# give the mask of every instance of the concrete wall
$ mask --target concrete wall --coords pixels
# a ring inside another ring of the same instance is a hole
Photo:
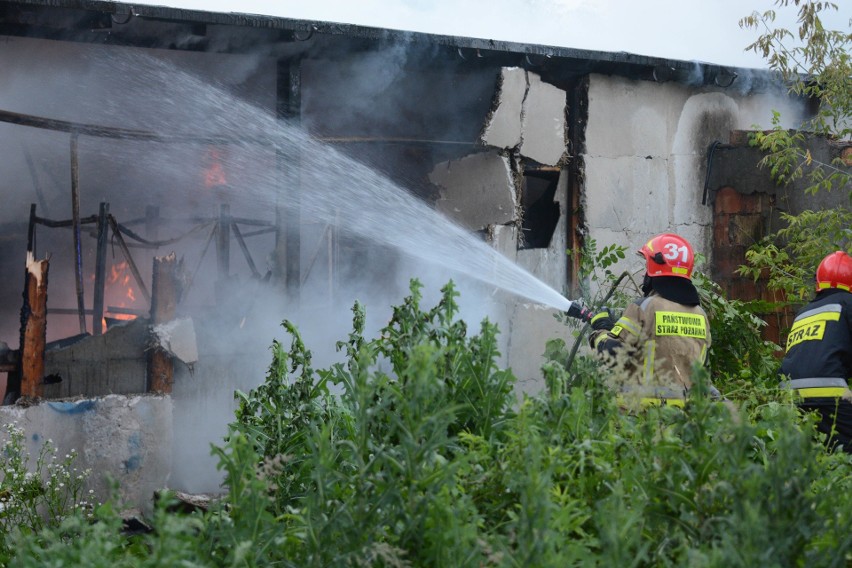
[[[121,499],[130,507],[149,510],[153,492],[168,485],[172,467],[172,401],[170,397],[156,396],[129,396],[112,395],[98,398],[72,401],[49,401],[28,407],[12,406],[0,407],[0,424],[14,423],[24,430],[28,451],[34,459],[45,441],[50,440],[60,458],[74,450],[78,456],[73,465],[80,471],[91,469],[86,489],[93,489],[98,500],[104,500],[109,496],[110,486],[108,476],[118,481]]]
[[[636,250],[652,235],[662,232],[676,232],[689,240],[697,252],[712,260],[712,204],[702,205],[708,148],[715,141],[727,142],[732,130],[748,128],[757,123],[768,123],[773,109],[780,110],[787,126],[792,127],[800,117],[800,110],[791,100],[770,94],[743,96],[734,89],[729,90],[697,88],[679,84],[629,80],[618,77],[591,75],[589,83],[588,122],[585,135],[584,174],[584,212],[590,235],[602,245],[614,243]],[[616,266],[615,270],[641,270],[640,264],[631,256]]]
[[[481,140],[487,150],[437,165],[430,175],[430,181],[439,187],[438,209],[471,230],[484,232],[486,240],[495,248],[550,287],[564,295],[569,287],[568,256],[568,230],[571,213],[568,201],[569,180],[567,170],[561,168],[568,150],[567,123],[567,92],[543,81],[537,74],[518,68],[502,68],[491,112],[485,116]],[[566,328],[554,318],[556,310],[495,289],[495,302],[500,308],[496,318],[501,330],[499,338],[503,365],[509,366],[518,378],[517,393],[535,393],[543,388],[540,370],[546,341],[553,337],[566,335]],[[548,246],[544,248],[524,248],[521,234],[523,211],[521,205],[526,167],[555,169],[559,175],[553,202],[558,207],[559,217]]]

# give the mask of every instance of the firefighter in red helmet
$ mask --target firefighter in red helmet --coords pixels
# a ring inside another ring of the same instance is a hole
[[[590,337],[590,346],[599,353],[616,358],[626,355],[638,384],[623,385],[622,390],[637,395],[643,406],[665,404],[681,407],[692,384],[693,365],[705,365],[711,341],[710,327],[707,315],[700,305],[698,292],[691,280],[694,266],[694,252],[688,241],[676,234],[664,233],[653,237],[636,252],[644,260],[646,268],[642,286],[643,296],[629,305],[619,319],[613,323],[607,310],[591,317],[590,322],[594,330]],[[718,391],[710,387],[713,394],[718,397]]]
[[[825,256],[816,271],[816,294],[813,300],[797,313],[786,342],[786,352],[781,366],[782,386],[796,391],[802,411],[817,411],[821,417],[816,429],[825,434],[828,447],[841,449],[852,454],[852,397],[848,382],[852,374],[852,257],[841,250]]]

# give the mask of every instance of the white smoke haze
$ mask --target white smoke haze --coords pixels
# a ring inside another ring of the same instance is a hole
[[[567,299],[437,212],[422,198],[429,190],[400,165],[406,163],[387,146],[361,146],[359,162],[346,153],[347,145],[322,143],[327,138],[405,137],[409,127],[425,138],[449,142],[475,140],[477,132],[454,116],[483,107],[474,124],[478,127],[490,103],[496,78],[487,73],[429,78],[447,91],[466,93],[464,109],[430,98],[405,71],[409,54],[402,46],[382,53],[349,54],[346,61],[305,61],[301,127],[284,126],[275,116],[276,58],[265,54],[215,55],[159,50],[148,51],[0,37],[0,110],[82,123],[187,137],[179,142],[155,142],[79,136],[81,215],[94,215],[103,201],[121,224],[144,218],[149,207],[158,207],[163,225],[151,236],[142,222],[129,227],[152,240],[172,238],[196,229],[176,243],[155,249],[131,248],[144,281],[150,283],[151,257],[176,252],[192,281],[177,314],[194,318],[201,359],[192,373],[179,365],[174,392],[175,456],[172,486],[191,491],[215,491],[220,479],[208,443],[220,440],[233,416],[233,389],[247,390],[261,383],[270,360],[269,345],[274,337],[289,345],[279,322],[289,318],[299,327],[319,369],[341,358],[333,346],[351,331],[351,306],[356,299],[367,307],[367,335],[372,337],[389,321],[391,306],[403,300],[413,276],[424,282],[424,306],[434,306],[443,285],[452,278],[460,289],[461,314],[474,334],[484,316],[506,328],[506,297],[566,309]],[[56,220],[71,218],[69,134],[0,123],[0,217],[3,282],[0,286],[0,339],[17,348],[29,204],[36,202],[38,215]],[[241,226],[260,279],[253,276],[239,246],[231,239],[229,282],[219,282],[215,241],[209,242],[213,224],[226,204],[231,216],[273,224],[295,207],[301,219],[301,297],[298,303],[288,299],[280,286],[263,282],[274,266],[275,236],[271,232],[249,236],[255,229]],[[38,227],[37,256],[51,255],[48,307],[75,308],[71,230]],[[48,341],[79,333],[76,315],[48,317]],[[86,305],[91,307],[95,243],[88,225],[84,232]],[[134,301],[125,296],[128,284],[108,287],[107,305],[148,310],[137,288]],[[753,112],[757,123],[771,93],[740,101],[741,116]],[[125,261],[114,241],[108,248],[113,269]],[[340,90],[316,88],[334,75]],[[430,155],[411,159],[441,161],[451,156]],[[295,194],[287,189],[295,181],[300,189]],[[192,141],[215,137],[216,143]],[[289,172],[282,164],[299,164]]]
[[[120,140],[82,135],[78,138],[81,216],[95,215],[102,201],[121,224],[143,219],[149,207],[158,207],[161,224],[152,236],[141,222],[129,227],[150,240],[187,236],[160,249],[131,248],[144,282],[150,283],[151,259],[175,251],[192,281],[177,314],[194,318],[201,358],[192,372],[178,364],[174,394],[175,457],[171,485],[189,491],[215,491],[220,479],[208,443],[220,440],[233,416],[233,390],[247,390],[263,382],[273,337],[289,345],[280,324],[286,318],[298,325],[319,369],[341,358],[333,346],[351,331],[351,306],[356,299],[367,307],[367,337],[372,337],[390,320],[390,308],[406,297],[411,277],[424,283],[424,305],[431,308],[440,296],[440,287],[453,278],[461,293],[461,314],[475,334],[483,317],[505,324],[506,296],[521,295],[537,303],[567,307],[567,299],[437,212],[429,204],[370,167],[313,138],[305,130],[282,125],[275,117],[275,60],[256,56],[207,58],[173,51],[143,55],[139,51],[10,38],[0,45],[0,96],[0,109],[52,119],[187,137],[179,142]],[[4,282],[0,339],[17,348],[27,222],[31,203],[37,203],[37,215],[58,221],[71,219],[70,134],[0,123],[0,152],[5,156],[0,187]],[[231,240],[229,281],[219,282],[215,239],[210,243],[212,227],[224,204],[235,217],[272,224],[294,207],[301,218],[301,297],[298,303],[288,300],[281,287],[264,282],[273,268],[274,232],[245,237],[260,278],[253,276],[239,246]],[[47,307],[76,308],[72,235],[69,229],[37,227],[37,257],[51,256]],[[404,67],[406,53],[392,49],[386,61],[367,55],[348,79],[359,100],[372,99],[399,81],[397,70]],[[147,311],[147,303],[124,265],[119,283],[108,288],[107,305]],[[83,260],[87,308],[91,306],[95,251],[92,224],[83,233]],[[53,314],[48,317],[48,341],[79,333],[77,316]],[[120,267],[125,259],[116,242],[109,245],[110,268]],[[295,178],[301,189],[295,197],[285,186]],[[362,123],[371,123],[368,105],[361,105]],[[392,105],[405,114],[406,98],[401,96]],[[385,107],[387,125],[394,123],[393,108]],[[282,171],[281,163],[298,164],[296,172]],[[190,138],[217,138],[216,143],[193,142]],[[216,76],[220,81],[212,86],[201,77]],[[134,286],[134,299],[120,296]],[[452,132],[434,132],[436,137],[457,135]],[[321,131],[323,123],[308,123]]]

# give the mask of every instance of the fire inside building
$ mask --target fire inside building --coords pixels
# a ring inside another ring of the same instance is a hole
[[[765,72],[692,62],[239,14],[226,14],[98,1],[0,1],[0,197],[0,300],[0,379],[5,391],[3,421],[25,421],[33,442],[50,436],[62,447],[76,447],[92,469],[116,472],[128,499],[142,501],[163,485],[186,491],[211,491],[219,486],[208,445],[220,439],[232,414],[234,391],[261,383],[269,359],[268,346],[285,318],[298,323],[320,361],[334,358],[334,342],[344,337],[355,298],[374,310],[378,330],[385,310],[404,295],[412,276],[436,290],[451,277],[462,289],[463,316],[492,318],[500,324],[503,362],[514,370],[522,390],[540,389],[540,365],[545,339],[566,333],[555,317],[560,299],[576,297],[584,287],[579,268],[584,249],[592,242],[630,246],[663,229],[684,234],[708,260],[712,275],[736,298],[768,297],[762,283],[744,282],[733,273],[748,245],[778,225],[779,213],[813,207],[793,188],[777,188],[756,165],[761,156],[748,145],[746,131],[779,110],[792,127],[813,110]],[[815,140],[814,154],[826,161],[849,149]]]

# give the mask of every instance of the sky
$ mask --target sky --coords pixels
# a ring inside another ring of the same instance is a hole
[[[747,68],[766,68],[762,57],[744,49],[757,38],[757,31],[740,29],[738,21],[751,13],[775,9],[775,0],[308,0],[134,0],[134,4],[147,4],[219,12],[235,12],[360,25],[402,30],[612,52],[621,52],[688,61],[698,61]],[[823,19],[828,28],[847,29],[852,12],[852,0],[834,0],[841,8]],[[779,24],[788,29],[795,29],[795,10],[788,8],[776,9]]]

